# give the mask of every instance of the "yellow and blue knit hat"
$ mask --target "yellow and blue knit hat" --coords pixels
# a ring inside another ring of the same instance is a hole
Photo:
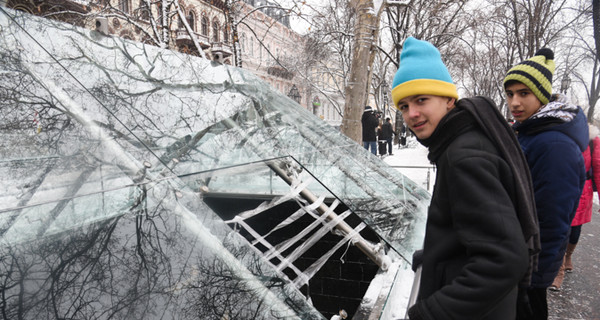
[[[503,82],[505,88],[508,81],[515,80],[522,83],[528,87],[532,92],[541,102],[543,106],[549,102],[552,92],[552,79],[555,68],[554,58],[554,54],[552,50],[548,48],[542,48],[536,52],[534,56],[516,65],[509,70]]]
[[[400,60],[400,64],[393,81],[392,90],[392,99],[396,108],[399,101],[408,96],[424,94],[446,97],[450,97],[458,99],[458,93],[447,68],[441,60],[441,55],[438,49],[429,42],[417,39],[409,36],[404,42]]]

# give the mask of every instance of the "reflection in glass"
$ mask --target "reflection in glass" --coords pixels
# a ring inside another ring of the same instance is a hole
[[[356,262],[365,271],[357,297],[338,297],[356,310],[375,272],[387,270],[390,260],[407,270],[412,252],[421,246],[428,193],[296,104],[247,71],[113,37],[1,8],[0,17],[0,222],[0,276],[3,316],[8,319],[109,319],[324,319],[338,311],[328,309],[317,287],[332,276],[328,273],[334,264],[343,269]]]

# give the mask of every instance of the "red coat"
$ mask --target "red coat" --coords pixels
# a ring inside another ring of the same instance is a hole
[[[590,167],[592,167],[593,176],[593,180],[591,179],[586,180],[575,216],[572,222],[571,226],[578,226],[590,222],[592,217],[593,193],[593,188],[592,183],[595,181],[598,190],[600,187],[600,137],[597,136],[592,140],[594,145],[593,155],[590,156],[590,148],[586,149],[583,153],[586,171],[589,171]]]

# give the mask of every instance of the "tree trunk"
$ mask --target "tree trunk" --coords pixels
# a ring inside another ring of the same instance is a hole
[[[189,24],[186,17],[184,13],[181,9],[178,2],[175,1],[174,4],[178,14],[179,18],[183,24],[190,37],[191,38],[196,49],[199,53],[200,57],[204,58],[205,59],[207,58],[203,50],[198,41],[197,37],[192,28]]]
[[[592,10],[593,30],[595,45],[595,59],[592,77],[592,82],[590,88],[588,116],[588,122],[593,123],[594,120],[595,106],[598,100],[600,93],[600,77],[596,72],[598,69],[598,63],[600,60],[600,0],[592,0]]]
[[[368,96],[368,77],[370,74],[371,51],[375,42],[375,35],[378,25],[372,0],[358,0],[354,3],[358,13],[358,20],[356,25],[352,61],[349,79],[345,91],[345,104],[341,130],[346,135],[356,142],[361,143],[362,139],[362,125],[360,120],[366,104]]]
[[[595,43],[596,49],[595,47],[596,53],[596,59],[600,59],[600,0],[593,0],[592,2],[593,30]]]

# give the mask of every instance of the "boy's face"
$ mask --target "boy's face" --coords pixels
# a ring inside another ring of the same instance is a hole
[[[454,106],[454,98],[443,97],[432,95],[413,95],[405,98],[399,101],[398,108],[402,113],[404,120],[407,125],[419,139],[425,139],[429,138],[436,128],[441,120]]]
[[[542,106],[541,102],[527,86],[519,82],[515,82],[508,85],[505,90],[507,98],[507,103],[515,121],[522,122],[526,120],[538,111]]]

